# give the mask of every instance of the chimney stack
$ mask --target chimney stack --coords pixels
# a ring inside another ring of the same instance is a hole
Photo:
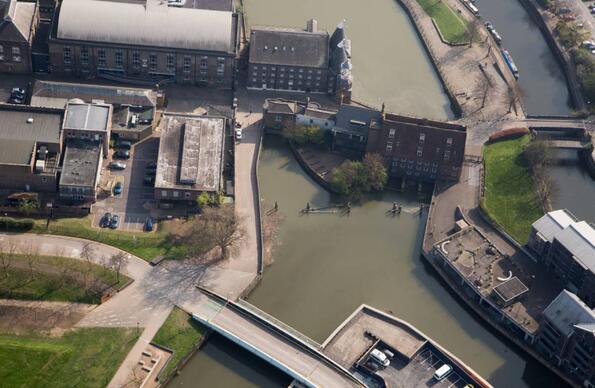
[[[317,24],[317,20],[315,19],[311,19],[307,22],[307,26],[306,30],[309,32],[314,32],[312,33],[318,32]]]

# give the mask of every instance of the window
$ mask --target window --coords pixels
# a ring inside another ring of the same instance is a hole
[[[417,157],[422,157],[423,153],[423,147],[417,147]]]
[[[168,192],[166,190],[162,190],[161,192],[161,196],[163,197],[167,197]]]
[[[15,55],[20,55],[20,48],[15,46],[13,46],[12,49],[12,54]]]
[[[282,115],[278,114],[276,115],[275,116],[275,121],[277,122],[281,122],[282,120]]]
[[[175,63],[175,59],[174,54],[170,53],[169,52],[166,56],[166,66],[168,71],[174,71],[175,66],[174,61]]]
[[[387,142],[386,147],[386,152],[392,152],[393,146],[392,142]]]
[[[101,66],[105,66],[106,64],[106,54],[105,49],[98,49],[97,55],[98,57],[98,65]]]
[[[133,51],[132,54],[132,64],[133,68],[137,69],[140,68],[140,53],[137,51]]]
[[[173,191],[173,197],[175,198],[179,197],[179,192],[177,191]]]
[[[150,53],[149,56],[149,70],[152,71],[156,71],[157,67],[157,55],[154,53]]]
[[[392,139],[393,138],[394,138],[396,131],[395,129],[390,129],[389,134],[389,136],[388,137]]]
[[[66,64],[68,64],[72,62],[72,51],[71,47],[66,46],[64,47],[63,48],[63,62]],[[13,57],[14,55],[14,47],[13,49]]]
[[[395,147],[398,148],[400,147],[400,141],[398,141],[395,143]]]
[[[118,68],[123,68],[123,54],[122,50],[116,50],[115,55],[115,66]]]
[[[425,133],[421,133],[419,136],[419,143],[422,144],[424,143],[426,135],[425,137]]]
[[[4,46],[0,45],[0,61],[4,61]]]
[[[87,65],[89,62],[89,52],[87,47],[83,46],[80,50],[80,61],[82,65]]]
[[[47,183],[47,177],[42,177],[41,180],[42,183]]]
[[[208,61],[207,57],[202,57],[200,60],[200,68],[203,69],[207,69],[208,67]],[[256,66],[255,69],[256,70],[257,70]]]
[[[444,161],[449,161],[450,159],[450,151],[448,150],[447,149],[444,153]]]
[[[453,139],[451,138],[447,138],[446,143],[449,148],[453,143]]]
[[[189,56],[184,56],[183,69],[184,73],[190,73],[191,69],[191,57]]]

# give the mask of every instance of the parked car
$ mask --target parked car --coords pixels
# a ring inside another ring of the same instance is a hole
[[[113,229],[117,229],[119,225],[119,217],[116,213],[115,215],[113,215],[109,224],[109,228]]]
[[[121,162],[115,162],[113,161],[109,163],[108,168],[112,170],[123,170],[126,168],[126,164]]]
[[[242,129],[236,129],[235,132],[235,138],[237,141],[241,141],[242,137],[243,137],[242,133]]]
[[[122,149],[130,149],[132,145],[132,144],[130,141],[126,140],[118,140],[116,143],[116,147]]]
[[[24,103],[24,99],[19,98],[16,96],[11,96],[8,102],[14,104],[22,104]]]
[[[152,231],[154,226],[154,223],[151,217],[148,217],[145,222],[144,226],[144,230],[147,231]]]
[[[154,184],[155,182],[155,175],[153,174],[147,174],[144,176],[143,183],[145,185],[149,185],[149,186]]]
[[[149,173],[156,173],[157,168],[157,164],[155,162],[151,162],[146,165],[146,172]]]
[[[370,356],[374,361],[383,367],[387,367],[390,363],[390,360],[385,353],[376,348],[371,350]]]
[[[122,150],[118,150],[113,153],[113,157],[117,159],[129,159],[130,157],[130,151],[121,149]]]
[[[122,194],[123,186],[121,182],[117,182],[114,187],[113,189],[113,193],[116,195]]]
[[[433,376],[435,380],[440,381],[444,379],[450,375],[453,371],[453,368],[449,365],[444,363],[441,367],[436,370]]]
[[[111,223],[112,217],[111,213],[107,212],[102,216],[101,220],[100,218],[99,226],[103,228],[108,227]]]

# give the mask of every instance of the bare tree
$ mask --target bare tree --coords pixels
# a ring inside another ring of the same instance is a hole
[[[129,259],[129,255],[125,252],[119,251],[109,257],[108,262],[110,267],[116,272],[117,276],[117,282],[120,283],[120,273],[125,270],[128,264]]]
[[[242,219],[235,212],[233,206],[225,206],[218,208],[206,208],[201,215],[189,221],[189,226],[181,237],[188,249],[188,255],[193,256],[199,255],[204,253],[213,246],[219,247],[221,251],[221,258],[226,260],[229,256],[229,247],[243,238],[245,232],[242,226]]]
[[[29,275],[29,280],[32,281],[34,280],[36,275],[35,264],[38,259],[39,255],[39,247],[36,243],[31,243],[25,250],[23,255],[28,267]]]
[[[472,22],[468,25],[467,30],[467,34],[469,39],[469,43],[468,47],[471,48],[474,42],[478,41],[482,38],[480,33],[481,29],[481,24],[480,20],[476,17],[474,17]]]
[[[477,95],[481,96],[481,105],[479,109],[484,109],[490,86],[491,87],[490,81],[485,73],[482,72],[477,78],[476,86],[474,91]]]
[[[513,109],[517,115],[517,106],[520,102],[522,97],[522,91],[516,82],[508,86],[503,93],[504,100],[508,105],[508,112],[506,113],[511,113]]]

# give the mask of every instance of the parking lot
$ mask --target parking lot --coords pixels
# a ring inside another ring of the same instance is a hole
[[[426,348],[418,354],[408,363],[401,362],[395,358],[387,368],[378,371],[377,374],[383,378],[389,386],[424,387],[462,388],[469,383],[454,370],[447,377],[438,382],[433,376],[436,370],[446,363],[451,364],[438,354],[430,349]]]
[[[125,170],[109,170],[107,166],[111,159],[104,161],[104,169],[102,173],[101,184],[111,195],[97,201],[93,208],[93,225],[98,227],[102,216],[107,212],[120,217],[118,229],[131,230],[142,230],[146,219],[151,215],[151,210],[156,206],[154,198],[152,185],[145,185],[143,181],[147,165],[151,163],[156,163],[158,154],[159,138],[154,136],[146,139],[132,146],[129,160],[116,160],[126,164]],[[113,195],[113,187],[117,181],[122,183],[122,194]]]

